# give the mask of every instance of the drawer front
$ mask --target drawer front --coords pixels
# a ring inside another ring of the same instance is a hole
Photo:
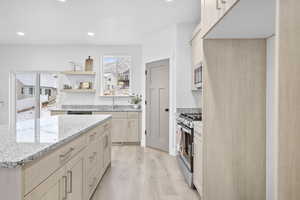
[[[101,131],[98,127],[96,128],[95,128],[89,131],[89,133],[87,135],[87,139],[89,144],[90,144],[96,141],[96,140],[100,135],[100,131]]]
[[[79,138],[78,138],[55,151],[45,156],[31,164],[24,166],[24,194],[28,194],[31,191],[42,182],[50,175],[63,165],[81,150],[86,146],[86,138],[87,137],[83,136]]]
[[[123,118],[121,119],[126,118],[127,118],[127,112],[114,112],[110,114],[113,116],[111,117],[116,118]]]
[[[90,171],[95,168],[97,168],[97,160],[99,152],[98,147],[97,149],[97,145],[98,143],[97,142],[90,144],[90,145],[87,150],[86,162],[87,170]]]
[[[128,112],[128,118],[131,119],[138,119],[139,115],[139,113],[135,112]]]

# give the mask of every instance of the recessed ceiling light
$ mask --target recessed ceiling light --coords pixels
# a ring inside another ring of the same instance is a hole
[[[62,2],[66,2],[66,0],[58,0],[56,1]]]
[[[16,34],[20,36],[24,36],[26,34],[23,32],[17,32]]]
[[[95,33],[91,32],[88,32],[87,35],[92,37],[95,36]]]
[[[164,0],[167,2],[173,2],[175,0]]]

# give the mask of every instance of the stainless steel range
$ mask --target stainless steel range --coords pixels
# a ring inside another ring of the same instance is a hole
[[[193,150],[194,144],[194,122],[197,121],[201,121],[202,119],[201,113],[181,113],[177,119],[177,141],[178,161],[181,169],[186,180],[190,187],[193,187],[193,156],[194,148]]]

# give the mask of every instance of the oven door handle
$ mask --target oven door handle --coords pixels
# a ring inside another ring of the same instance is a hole
[[[181,130],[187,133],[192,134],[192,131],[191,130],[184,127],[181,127]]]

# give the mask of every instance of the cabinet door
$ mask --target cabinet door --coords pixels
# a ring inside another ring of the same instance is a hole
[[[128,129],[127,131],[128,127],[127,118],[125,119],[113,119],[112,122],[112,142],[126,142],[126,140]]]
[[[104,172],[104,151],[103,144],[104,136],[102,135],[99,139],[99,141],[97,141],[98,151],[99,151],[98,156],[98,165],[97,163],[99,178],[101,179],[102,176]]]
[[[139,140],[139,123],[138,119],[128,119],[128,127],[127,142],[138,142]]]
[[[239,2],[239,0],[219,0],[221,1],[223,5],[221,6],[223,6],[222,11],[223,9],[223,14],[224,14],[232,8],[235,4]]]
[[[81,152],[75,157],[67,163],[67,174],[66,172],[67,178],[67,199],[70,200],[83,200],[84,198],[84,183],[85,179],[84,160],[84,154]]]
[[[103,144],[104,160],[104,170],[106,170],[106,169],[110,163],[111,161],[111,145],[110,132],[108,131],[106,131],[103,138]]]
[[[205,33],[207,33],[217,21],[222,8],[221,0],[205,0],[204,7],[202,9],[204,13],[203,14],[203,26]]]
[[[61,168],[52,175],[47,179],[31,192],[27,195],[26,195],[24,199],[27,200],[66,200],[67,196],[67,178],[65,175],[65,168]]]
[[[203,193],[203,148],[202,139],[197,135],[195,135],[194,138],[194,169],[193,178],[194,184],[196,188],[200,195],[201,197]]]

